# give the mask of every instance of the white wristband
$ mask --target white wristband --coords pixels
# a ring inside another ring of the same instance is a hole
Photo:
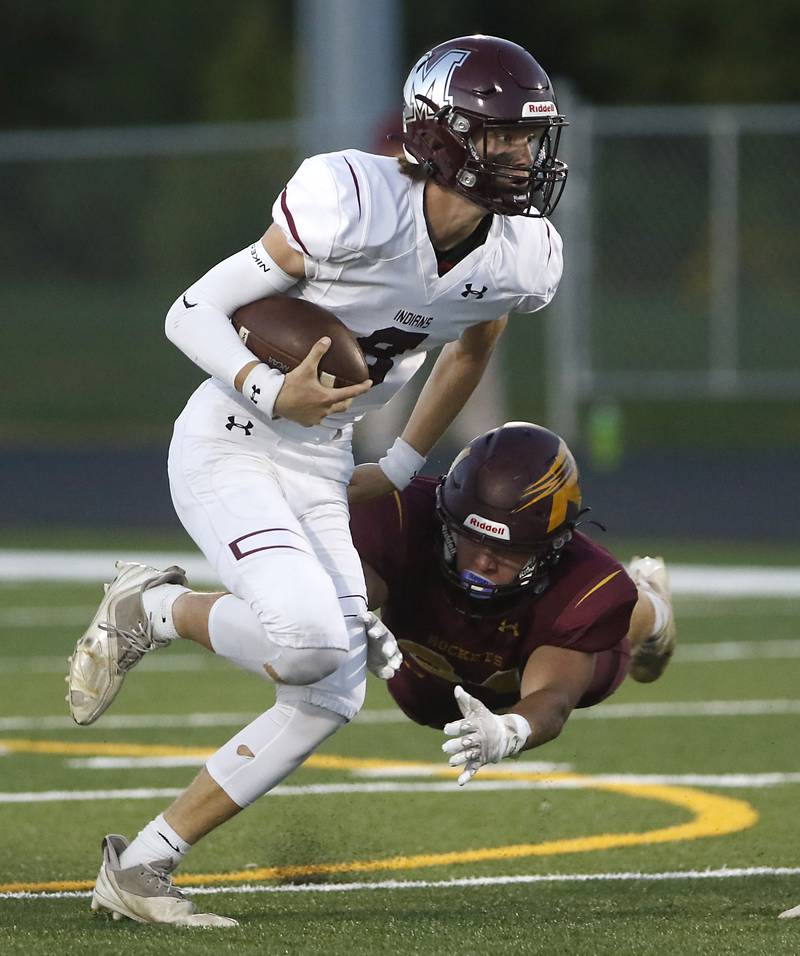
[[[512,713],[506,715],[502,718],[512,732],[512,734],[508,741],[508,749],[505,756],[513,756],[520,752],[523,747],[532,733],[532,729],[528,720],[521,715]]]
[[[399,436],[384,456],[377,462],[385,475],[398,490],[402,491],[413,479],[426,462],[426,457],[420,454],[408,443]]]
[[[282,373],[261,363],[254,367],[245,379],[242,388],[242,395],[253,405],[260,415],[268,419],[274,418],[274,406],[285,377]]]

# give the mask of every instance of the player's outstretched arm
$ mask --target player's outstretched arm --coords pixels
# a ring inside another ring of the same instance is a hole
[[[479,382],[499,338],[507,323],[507,315],[498,319],[477,324],[467,329],[458,340],[444,346],[423,388],[401,437],[421,455],[427,455],[459,413]]]
[[[571,712],[588,688],[594,672],[594,655],[551,646],[543,646],[535,650],[526,664],[521,684],[521,700],[506,715],[493,714],[483,703],[467,694],[460,686],[455,689],[455,697],[464,718],[445,725],[444,733],[455,738],[442,745],[451,766],[464,766],[457,782],[463,787],[482,766],[538,746],[558,736]]]
[[[480,380],[497,341],[507,322],[507,316],[498,319],[472,326],[455,342],[448,343],[442,350],[424,386],[403,432],[379,463],[364,463],[355,468],[348,490],[348,499],[352,505],[397,490],[402,491],[422,468],[428,454],[460,411]]]
[[[457,780],[460,786],[465,785],[480,768],[488,763],[497,763],[506,757],[515,755],[524,748],[532,729],[525,718],[517,714],[495,715],[479,700],[470,696],[460,685],[454,688],[455,699],[462,714],[462,719],[448,723],[443,729],[445,734],[454,738],[442,744],[442,751],[449,756],[448,764],[452,767],[464,767]]]

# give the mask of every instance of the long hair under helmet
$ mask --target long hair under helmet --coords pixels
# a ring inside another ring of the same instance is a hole
[[[403,133],[401,140],[407,160],[422,166],[434,181],[457,192],[490,211],[504,215],[547,216],[554,211],[565,185],[568,167],[556,157],[562,128],[568,123],[559,112],[549,77],[531,54],[515,43],[496,37],[478,35],[452,39],[429,50],[413,67],[404,86]],[[527,159],[523,161],[516,155],[504,156],[499,144],[505,135],[517,137],[527,134]]]
[[[547,586],[547,570],[558,561],[560,551],[569,540],[582,512],[578,468],[564,440],[550,430],[530,423],[512,422],[487,432],[471,441],[458,455],[437,488],[436,509],[442,524],[441,568],[450,582],[473,598],[488,599],[517,594],[528,587],[539,593]],[[506,585],[494,585],[470,571],[459,572],[456,560],[456,536],[464,536],[501,550],[505,549],[531,556],[513,583]]]

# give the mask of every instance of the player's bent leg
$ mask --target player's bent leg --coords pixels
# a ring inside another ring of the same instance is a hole
[[[219,787],[240,807],[244,808],[269,791],[304,762],[317,747],[347,722],[343,717],[331,711],[302,701],[286,702],[279,699],[273,707],[257,718],[225,744],[207,761],[206,770]],[[171,811],[170,820],[177,830],[181,831],[181,820]]]
[[[91,909],[97,912],[110,912],[115,919],[129,918],[141,923],[162,923],[183,926],[214,927],[234,927],[238,925],[237,920],[209,913],[196,913],[194,904],[175,888],[163,860],[123,867],[120,862],[120,857],[128,846],[128,841],[123,836],[110,834],[102,840],[102,861],[92,896]]]
[[[170,451],[170,487],[178,516],[218,574],[230,595],[219,599],[211,608],[208,624],[209,644],[217,654],[279,683],[310,684],[335,671],[347,653],[348,643],[333,584],[297,516],[310,509],[309,499],[325,495],[327,506],[333,483],[283,469],[272,459],[270,449],[248,448],[246,454],[238,454],[229,441],[218,442],[186,434],[186,423],[178,421]]]
[[[92,724],[108,708],[118,693],[127,674],[147,653],[171,642],[173,636],[160,636],[154,629],[150,614],[146,612],[143,598],[145,591],[164,585],[173,585],[178,590],[188,590],[184,570],[174,566],[163,571],[144,565],[119,561],[116,565],[118,572],[114,580],[106,587],[104,596],[90,625],[79,640],[69,661],[70,669],[66,679],[69,685],[68,701],[73,719],[80,725]]]
[[[297,555],[289,561],[289,568],[284,565],[260,574],[252,574],[237,584],[243,596],[225,595],[212,606],[208,624],[210,644],[214,652],[246,669],[279,683],[302,685],[313,683],[334,672],[345,660],[347,653],[347,633],[331,583],[314,559]],[[294,580],[283,582],[288,569],[293,572]]]
[[[595,653],[594,671],[591,682],[576,706],[581,709],[593,706],[610,697],[621,685],[629,673],[630,657],[630,642],[626,637],[612,648]]]
[[[340,601],[346,624],[350,648],[344,661],[333,673],[314,683],[304,686],[279,685],[277,689],[277,701],[288,703],[306,702],[335,714],[347,721],[353,720],[359,712],[365,700],[367,667],[366,668],[367,648],[364,628],[359,618],[359,613],[365,606],[363,598],[345,595]]]
[[[639,590],[640,595],[650,602],[653,612],[653,622],[649,634],[631,635],[631,658],[630,675],[637,682],[652,682],[662,675],[674,652],[676,644],[676,630],[667,571],[663,558],[634,556],[629,567],[629,574]]]

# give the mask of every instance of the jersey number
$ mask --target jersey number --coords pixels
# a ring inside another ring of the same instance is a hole
[[[394,358],[407,351],[415,349],[422,341],[428,337],[428,333],[417,333],[391,327],[378,330],[367,336],[356,339],[366,357],[371,379],[374,385],[381,384],[392,367]]]

